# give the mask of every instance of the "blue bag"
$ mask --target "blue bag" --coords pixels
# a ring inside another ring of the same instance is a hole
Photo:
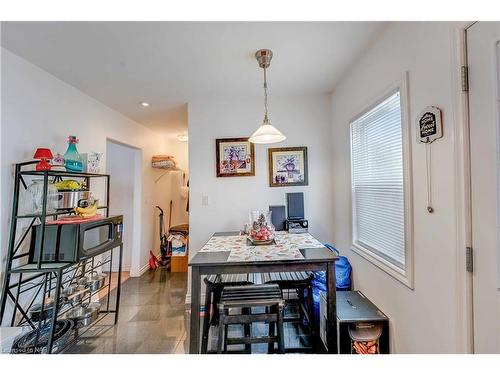
[[[341,256],[339,252],[336,248],[329,244],[325,244],[325,247],[335,253],[339,258],[335,264],[336,282],[336,290],[351,290],[351,277],[352,267],[347,257]],[[314,288],[314,285],[322,291],[326,291],[326,275],[325,271],[314,271],[315,277],[312,282]]]
[[[338,250],[333,246],[329,244],[325,244],[325,247],[335,253],[339,258],[335,264],[336,282],[336,290],[351,290],[351,277],[352,267],[347,257],[341,256]],[[326,272],[322,272],[323,274]],[[326,286],[326,279],[325,284]]]
[[[332,251],[339,257],[335,265],[336,281],[336,290],[346,291],[347,290],[351,290],[351,277],[352,267],[347,257],[341,256],[338,250],[333,246],[329,244],[325,244],[325,247]],[[312,281],[312,290],[314,306],[314,318],[317,324],[319,324],[319,310],[320,298],[319,296],[320,292],[326,292],[327,289],[326,284],[326,271],[316,271],[314,279]]]

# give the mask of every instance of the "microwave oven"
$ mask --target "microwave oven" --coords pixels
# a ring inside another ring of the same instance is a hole
[[[63,262],[77,262],[95,255],[106,250],[119,246],[122,242],[123,218],[122,214],[93,221],[79,223],[53,224],[47,223],[45,227],[43,243],[43,250],[41,244],[41,225],[32,226],[29,256],[29,263],[37,263],[41,251],[42,253],[42,263]]]

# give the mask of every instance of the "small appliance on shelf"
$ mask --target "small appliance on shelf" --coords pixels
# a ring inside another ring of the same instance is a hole
[[[86,201],[90,199],[90,191],[86,190],[81,183],[75,180],[62,180],[54,184],[57,189],[58,193],[58,209],[72,209],[81,205],[82,201]]]
[[[111,248],[118,246],[122,241],[122,235],[123,215],[98,218],[100,219],[60,224],[57,220],[53,222],[48,221],[45,226],[43,241],[42,263],[49,262],[77,262],[96,255],[105,250]],[[41,250],[41,241],[42,236],[41,225],[33,225],[29,254],[29,263],[37,263]]]
[[[286,197],[287,199],[287,205],[288,217],[286,221],[286,230],[290,233],[294,234],[301,233],[308,233],[308,221],[304,217],[304,197],[302,192],[298,192],[296,193],[287,193]]]

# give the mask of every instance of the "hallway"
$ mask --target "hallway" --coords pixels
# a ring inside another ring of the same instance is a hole
[[[187,346],[186,327],[188,327],[188,316],[185,311],[185,300],[187,284],[187,273],[170,273],[158,268],[155,272],[149,271],[137,278],[130,278],[123,283],[119,317],[119,322],[115,327],[112,323],[112,316],[105,318],[102,323],[97,325],[84,334],[82,339],[68,349],[65,353],[80,354],[88,353],[97,354],[162,354],[175,353],[182,354],[187,352]]]

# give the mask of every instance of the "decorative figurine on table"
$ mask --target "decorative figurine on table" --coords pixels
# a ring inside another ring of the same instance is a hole
[[[51,170],[51,165],[48,161],[52,159],[53,157],[51,150],[47,148],[38,148],[35,153],[33,158],[41,161],[36,165],[36,171],[44,171]]]
[[[275,228],[271,222],[271,212],[252,211],[250,214],[251,224],[250,222],[249,239],[253,245],[268,245],[273,243],[275,234]]]
[[[65,167],[68,172],[83,172],[83,161],[81,157],[76,148],[76,144],[80,141],[74,136],[68,136],[68,147],[66,152],[64,155],[65,163]]]

